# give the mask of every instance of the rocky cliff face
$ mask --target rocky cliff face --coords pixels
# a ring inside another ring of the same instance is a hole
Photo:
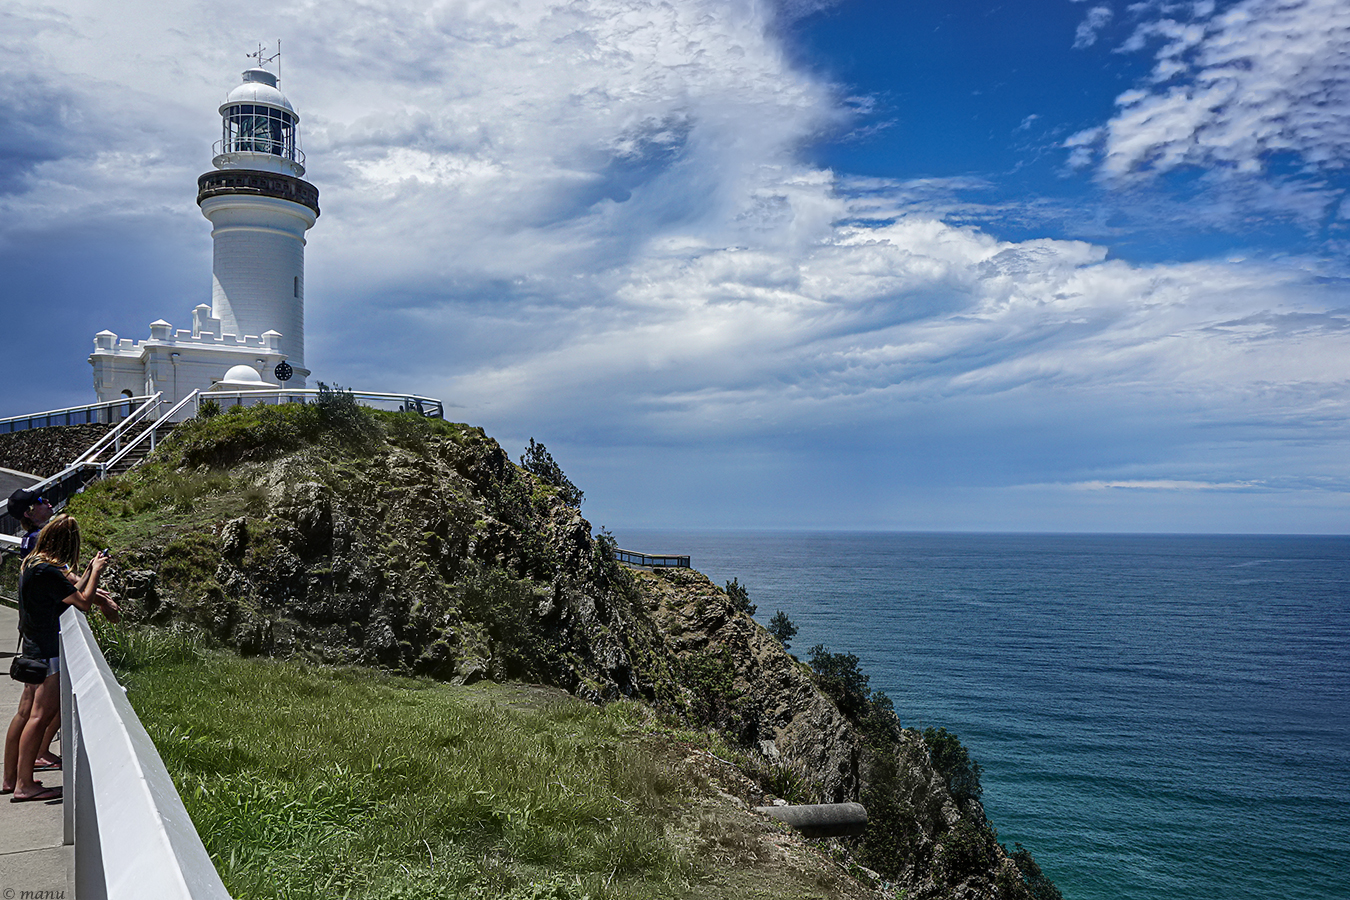
[[[702,575],[688,570],[632,571],[612,561],[612,542],[592,537],[590,523],[560,500],[557,489],[514,465],[497,444],[477,429],[401,416],[343,412],[332,422],[283,408],[234,413],[180,427],[149,464],[90,490],[71,505],[95,545],[114,547],[118,564],[108,579],[134,617],[156,623],[189,621],[246,654],[305,655],[330,662],[371,665],[449,680],[516,679],[552,684],[596,702],[625,696],[645,701],[693,724],[716,728],[747,753],[765,798],[865,802],[874,816],[867,836],[851,845],[860,858],[917,897],[1030,897],[1017,869],[994,840],[977,801],[955,799],[922,738],[887,718],[882,728],[846,714],[818,687],[812,673]]]

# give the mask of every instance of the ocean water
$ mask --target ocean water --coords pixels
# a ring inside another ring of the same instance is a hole
[[[734,577],[747,587],[761,623],[781,608],[800,629],[791,650],[803,658],[814,643],[858,655],[873,687],[887,692],[906,726],[944,726],[957,733],[983,767],[983,801],[1002,843],[1027,847],[1069,900],[1244,900],[1350,898],[1350,537],[726,533],[632,531],[616,533],[620,547],[645,552],[690,554],[693,565],[720,585]]]

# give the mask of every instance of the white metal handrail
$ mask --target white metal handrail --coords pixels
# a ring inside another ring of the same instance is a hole
[[[124,457],[148,440],[150,444],[150,452],[157,447],[157,432],[165,425],[173,422],[175,416],[191,402],[195,401],[199,394],[199,390],[194,390],[177,403],[166,413],[158,417],[157,421],[152,425],[133,438],[112,457],[99,465],[104,474],[110,470]]]
[[[290,402],[311,402],[325,392],[314,388],[291,389],[281,388],[249,389],[230,391],[223,391],[212,388],[200,394],[198,400],[229,398],[234,399],[237,405],[242,405],[247,399],[262,402],[272,401],[278,404]],[[414,411],[431,418],[443,418],[445,408],[439,399],[414,394],[345,390],[342,393],[350,393],[357,401],[372,405],[379,403],[399,404],[401,411]]]
[[[120,448],[121,439],[131,428],[150,417],[162,404],[163,391],[146,398],[146,402],[106,434],[72,463],[72,466],[94,461],[101,452],[106,449],[107,445],[112,444],[115,450]]]
[[[264,153],[303,164],[305,160],[305,154],[300,148],[272,138],[254,137],[236,137],[227,141],[223,140],[214,142],[212,148],[213,156],[240,153]]]
[[[64,764],[64,843],[75,847],[75,895],[82,900],[229,900],[229,896],[153,743],[115,679],[90,630],[84,614],[72,607],[61,616],[61,706]]]
[[[9,417],[0,419],[0,433],[7,433],[58,424],[55,420],[62,419],[64,425],[93,423],[102,419],[90,417],[93,413],[110,411],[126,405],[129,410],[134,404],[151,399],[147,396],[125,397],[116,400]],[[44,425],[34,425],[41,420]],[[75,421],[82,416],[83,421]],[[22,427],[14,427],[22,423]]]
[[[91,480],[98,477],[98,467],[91,463],[76,463],[56,474],[35,484],[25,487],[30,491],[47,497],[57,509],[62,508],[69,495],[80,491]],[[2,505],[0,508],[0,522],[12,528],[19,524],[16,520],[9,516]],[[68,489],[65,483],[83,478],[75,489]]]

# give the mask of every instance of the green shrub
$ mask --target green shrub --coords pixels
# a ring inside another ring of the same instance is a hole
[[[317,382],[318,394],[312,405],[316,411],[319,421],[318,433],[306,435],[312,440],[318,437],[320,432],[330,434],[347,443],[364,443],[373,438],[378,430],[370,411],[358,404],[352,392],[335,385],[331,388],[323,382]]]
[[[751,603],[747,588],[741,584],[734,578],[725,584],[725,592],[734,610],[753,616],[757,610],[757,606]]]
[[[616,539],[608,529],[602,527],[593,538],[592,549],[593,563],[598,575],[598,581],[602,584],[630,594],[635,588],[630,573],[616,558],[618,547]]]
[[[861,672],[858,657],[850,653],[832,653],[824,645],[818,644],[809,650],[809,664],[816,674],[816,681],[821,690],[834,701],[844,715],[854,722],[860,721],[867,710],[869,693],[868,689],[869,677]]]
[[[264,460],[314,444],[327,443],[360,447],[369,446],[381,430],[371,410],[360,406],[350,392],[329,389],[320,382],[320,394],[313,404],[230,406],[218,415],[190,419],[175,429],[165,462],[171,465],[181,464],[191,468],[203,465],[222,469],[240,462]]]
[[[1031,854],[1020,843],[1016,843],[1014,852],[1010,854],[1032,900],[1063,900],[1062,895],[1057,887],[1043,872]]]
[[[798,633],[798,629],[785,612],[778,610],[771,619],[767,629],[769,633],[780,641],[785,649],[789,648],[791,639]]]
[[[209,419],[221,414],[221,408],[218,401],[211,398],[206,399],[201,399],[198,404],[197,416],[203,419]]]
[[[974,822],[967,818],[962,818],[946,832],[939,841],[934,856],[934,865],[937,875],[949,885],[954,885],[970,876],[990,872],[996,860],[995,840],[988,827]]]
[[[557,489],[559,498],[567,505],[579,509],[584,499],[584,493],[566,477],[561,468],[542,443],[537,443],[530,437],[528,448],[520,461],[522,467],[545,483]]]
[[[736,684],[736,673],[729,648],[723,647],[719,649],[709,649],[691,655],[682,664],[682,681],[692,694],[691,715],[696,724],[716,728],[733,741],[744,743],[753,734],[753,723],[745,717],[744,705],[745,693]]]
[[[972,760],[967,749],[955,735],[942,728],[935,729],[929,726],[922,734],[925,743],[928,747],[935,767],[944,778],[952,795],[959,801],[967,799],[979,799],[983,790],[979,781],[983,770],[979,763]]]

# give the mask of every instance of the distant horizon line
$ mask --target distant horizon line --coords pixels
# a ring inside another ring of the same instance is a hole
[[[746,527],[644,526],[618,526],[629,532],[676,532],[706,534],[752,534],[893,535],[1039,537],[1225,537],[1280,538],[1350,538],[1350,532],[1213,532],[1191,531],[1161,532],[1133,531],[1087,531],[1029,530],[1025,531],[945,529],[873,528],[786,527],[760,526]],[[602,527],[610,532],[615,529],[607,525]]]

